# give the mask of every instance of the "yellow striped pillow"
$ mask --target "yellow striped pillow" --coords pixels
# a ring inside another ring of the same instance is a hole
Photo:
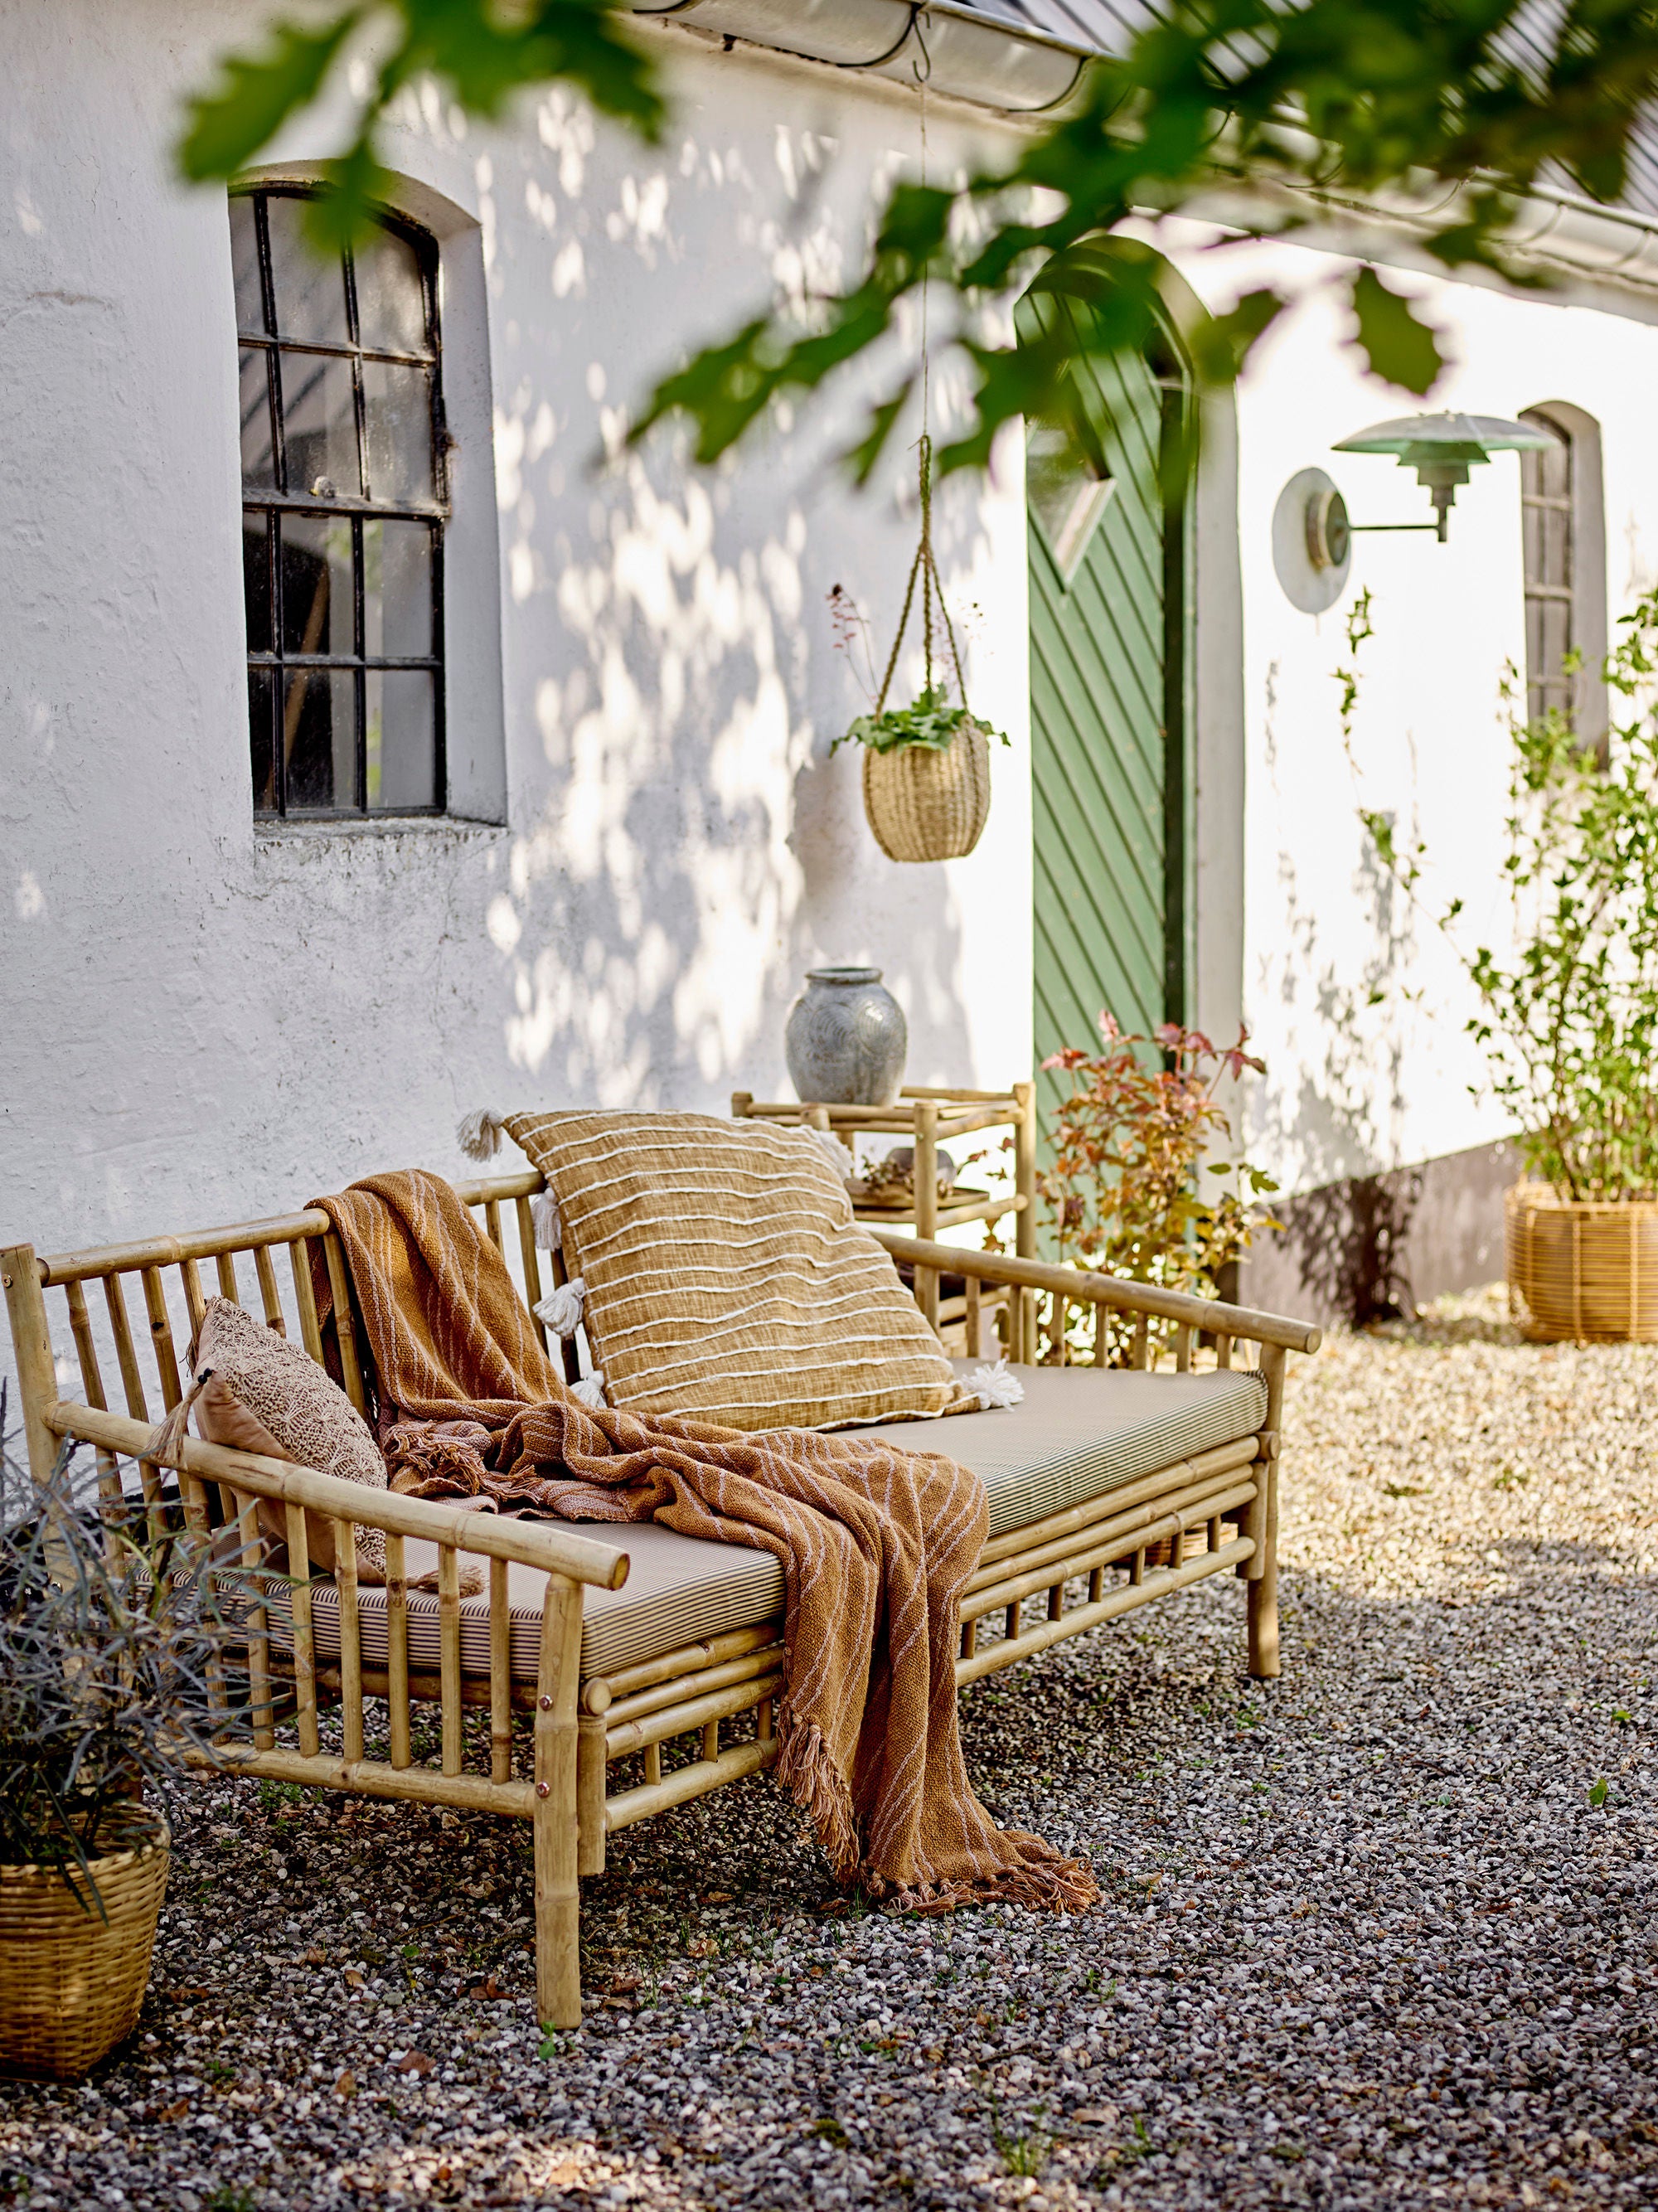
[[[610,1403],[643,1413],[681,1413],[747,1431],[783,1427],[825,1428],[939,1414],[978,1406],[962,1391],[943,1349],[878,1242],[854,1222],[846,1191],[813,1133],[688,1114],[577,1110],[507,1116],[504,1127],[547,1177],[558,1206],[566,1269],[586,1282],[584,1325]]]

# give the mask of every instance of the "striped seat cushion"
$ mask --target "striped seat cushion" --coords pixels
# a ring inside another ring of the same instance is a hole
[[[986,1482],[993,1535],[1018,1528],[1199,1452],[1250,1435],[1265,1419],[1266,1392],[1258,1375],[1240,1371],[1185,1376],[1041,1368],[1018,1370],[1027,1391],[1022,1406],[954,1420],[939,1441]],[[587,1588],[584,1600],[583,1674],[607,1674],[690,1643],[767,1620],[781,1611],[782,1570],[769,1553],[691,1538],[649,1524],[596,1524],[593,1533],[627,1549],[631,1563],[628,1582],[619,1592]],[[509,1571],[513,1673],[524,1680],[536,1677],[545,1578],[538,1571],[513,1565]],[[437,1598],[415,1592],[409,1598],[410,1663],[416,1671],[435,1671],[439,1663]],[[488,1674],[488,1601],[476,1597],[461,1602],[463,1666],[470,1673]],[[385,1665],[384,1592],[365,1588],[359,1594],[365,1664]],[[313,1620],[320,1654],[338,1654],[337,1600],[331,1583],[319,1583],[313,1592]],[[894,1443],[914,1442],[914,1429],[894,1425]],[[416,1547],[410,1544],[410,1571],[417,1571]]]
[[[845,1188],[813,1132],[685,1114],[574,1111],[509,1116],[504,1126],[545,1176],[558,1205],[565,1267],[586,1284],[584,1326],[610,1404],[645,1414],[686,1414],[749,1431],[780,1427],[823,1429],[937,1416],[970,1401],[882,1246],[854,1221]]]

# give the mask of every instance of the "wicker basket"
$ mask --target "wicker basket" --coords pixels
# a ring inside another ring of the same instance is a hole
[[[988,740],[980,725],[965,722],[945,749],[905,745],[886,752],[864,751],[863,792],[867,820],[884,854],[896,862],[929,862],[964,856],[974,849],[985,826],[990,802]]]
[[[1509,1190],[1505,1200],[1506,1258],[1510,1309],[1523,1334],[1536,1340],[1658,1341],[1658,1201],[1582,1202],[1562,1199],[1548,1185],[1524,1182]]]
[[[155,1935],[167,1874],[170,1836],[159,1814],[139,1815],[150,1834],[143,1844],[92,1862],[92,1870],[107,1919],[80,1906],[57,1870],[34,1866],[0,1866],[0,2075],[74,2081],[83,2075],[136,2026],[147,1986]]]

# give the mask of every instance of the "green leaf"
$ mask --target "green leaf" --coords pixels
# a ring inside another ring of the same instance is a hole
[[[266,47],[260,54],[227,55],[220,63],[220,82],[188,101],[186,129],[177,150],[183,176],[193,181],[231,179],[246,166],[290,117],[313,101],[343,43],[361,20],[365,10],[354,5],[316,32],[289,22],[273,26]]]
[[[1437,381],[1444,364],[1435,331],[1417,316],[1408,299],[1385,284],[1375,270],[1366,265],[1357,272],[1351,283],[1351,301],[1357,324],[1357,343],[1376,375],[1418,396],[1425,396]]]
[[[861,489],[867,483],[886,445],[891,431],[911,394],[915,380],[913,376],[906,378],[890,398],[871,408],[865,435],[841,457],[853,483]]]

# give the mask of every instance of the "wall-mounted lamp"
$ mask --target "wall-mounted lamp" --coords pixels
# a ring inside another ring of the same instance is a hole
[[[1448,411],[1381,422],[1337,442],[1333,451],[1394,455],[1401,466],[1414,467],[1436,512],[1434,522],[1365,525],[1351,522],[1341,492],[1321,469],[1303,470],[1286,483],[1278,501],[1272,525],[1273,563],[1281,585],[1292,604],[1303,611],[1319,613],[1334,604],[1345,587],[1351,563],[1351,537],[1359,532],[1432,532],[1442,544],[1448,538],[1448,514],[1458,487],[1468,482],[1473,467],[1485,464],[1495,452],[1546,449],[1552,441],[1547,433],[1521,422]]]
[[[1440,543],[1448,539],[1448,515],[1458,487],[1469,482],[1471,468],[1486,463],[1494,452],[1545,449],[1553,442],[1546,433],[1516,421],[1446,411],[1382,422],[1339,441],[1332,449],[1338,452],[1395,455],[1400,465],[1416,469],[1419,483],[1427,489],[1437,519],[1434,524],[1349,526],[1355,530],[1434,530]]]

